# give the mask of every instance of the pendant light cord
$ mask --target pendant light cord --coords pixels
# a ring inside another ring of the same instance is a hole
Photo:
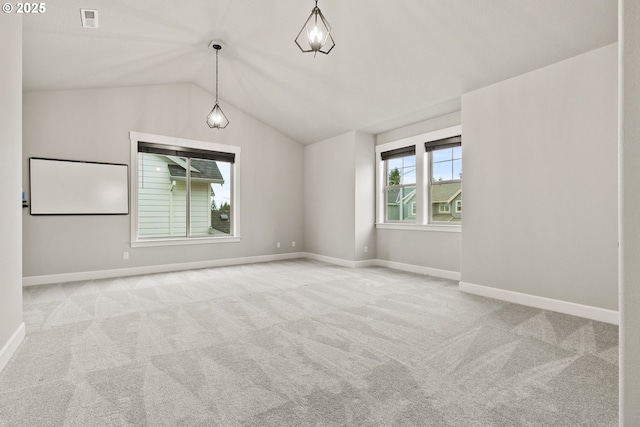
[[[218,51],[216,48],[216,104],[218,104]]]

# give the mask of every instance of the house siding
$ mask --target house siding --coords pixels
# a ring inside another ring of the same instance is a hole
[[[451,214],[454,218],[456,220],[461,220],[462,214],[462,212],[456,212],[456,202],[460,200],[462,200],[462,193],[460,193],[452,200],[451,205]]]
[[[453,181],[437,182],[431,185],[431,196],[433,200],[431,204],[431,212],[433,222],[461,222],[461,212],[455,212],[456,201],[462,199],[461,186],[461,180],[455,180]],[[439,207],[443,204],[447,204],[449,208],[449,212],[442,212]],[[452,196],[459,192],[455,197]]]
[[[138,162],[138,228],[140,237],[186,236],[186,181],[174,180],[176,184],[172,189],[172,182],[167,165],[170,161],[164,156],[152,154],[139,155]],[[201,235],[208,234],[210,221],[210,183],[192,182],[191,196],[191,229],[193,235]]]

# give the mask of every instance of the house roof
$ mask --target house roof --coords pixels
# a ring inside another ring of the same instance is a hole
[[[224,179],[215,161],[191,159],[191,178],[209,182],[224,183]],[[180,178],[184,179],[186,176],[186,170],[183,166],[175,164],[168,164],[168,166],[171,178]]]
[[[449,203],[452,201],[462,192],[461,187],[461,182],[458,181],[432,185],[431,193],[432,203]],[[387,204],[399,204],[401,201],[401,193],[400,189],[396,188],[387,190]],[[407,203],[415,194],[416,190],[414,189],[405,195],[402,201],[403,203]]]
[[[387,190],[387,204],[400,204],[401,189],[397,188]],[[407,194],[402,198],[402,203],[407,203],[411,198],[415,196],[415,192],[416,192],[415,188]]]
[[[416,191],[415,187],[414,189],[405,195],[402,201],[404,202],[402,203],[407,203],[411,198],[415,197]]]
[[[313,1],[272,0],[268,1],[192,0],[185,2],[138,0],[89,2],[61,1],[47,3],[46,13],[25,15],[23,22],[23,79],[24,91],[123,87],[183,83],[190,83],[211,93],[211,103],[192,113],[204,118],[210,110],[215,92],[215,55],[208,45],[213,38],[224,45],[219,56],[221,105],[234,127],[238,111],[226,106],[230,104],[302,143],[313,143],[357,129],[374,134],[459,110],[461,94],[531,71],[617,41],[618,0],[460,0],[456,1],[382,0],[324,0],[318,4],[333,29],[336,46],[329,55],[302,54],[293,40],[313,8]],[[82,29],[78,9],[85,3],[97,6],[100,28]]]
[[[387,204],[399,204],[399,199],[400,189],[391,189],[387,190]]]
[[[431,197],[432,203],[450,203],[457,195],[461,193],[461,182],[436,183],[432,185],[431,190]]]

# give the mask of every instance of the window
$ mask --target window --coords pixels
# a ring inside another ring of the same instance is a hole
[[[240,149],[232,146],[131,132],[132,156],[136,179],[132,181],[132,216],[131,220],[132,246],[150,246],[155,245],[201,243],[239,240],[237,192],[237,177]]]
[[[376,153],[380,156],[377,171],[377,226],[383,228],[398,228],[435,229],[447,231],[459,231],[460,227],[450,227],[461,224],[462,166],[461,125],[376,146]]]
[[[405,147],[400,149],[386,152],[382,156],[385,167],[386,184],[385,185],[385,218],[387,222],[410,221],[416,218],[414,213],[412,216],[412,204],[414,203],[416,195],[416,164],[415,147]]]
[[[462,157],[461,136],[457,136],[431,141],[425,143],[425,149],[429,157],[430,171],[429,193],[431,197],[431,202],[434,206],[438,204],[438,209],[431,209],[431,213],[430,222],[434,223],[443,222],[451,223],[461,221],[460,211],[455,210],[453,215],[451,211],[451,206],[456,198],[461,197],[462,167]]]

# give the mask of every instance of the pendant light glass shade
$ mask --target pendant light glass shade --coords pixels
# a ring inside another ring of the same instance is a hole
[[[220,129],[224,129],[229,123],[229,121],[223,112],[219,105],[218,100],[218,51],[222,48],[220,44],[212,44],[211,46],[216,52],[216,84],[215,101],[215,105],[207,116],[206,121],[207,125],[211,128]]]
[[[210,128],[223,129],[229,124],[229,120],[228,120],[217,102],[216,103],[211,111],[207,116],[206,121]]]
[[[296,44],[303,53],[314,52],[314,56],[319,52],[327,54],[335,47],[335,43],[331,35],[331,27],[318,7],[316,0],[316,4],[309,17],[304,24],[295,40]]]

